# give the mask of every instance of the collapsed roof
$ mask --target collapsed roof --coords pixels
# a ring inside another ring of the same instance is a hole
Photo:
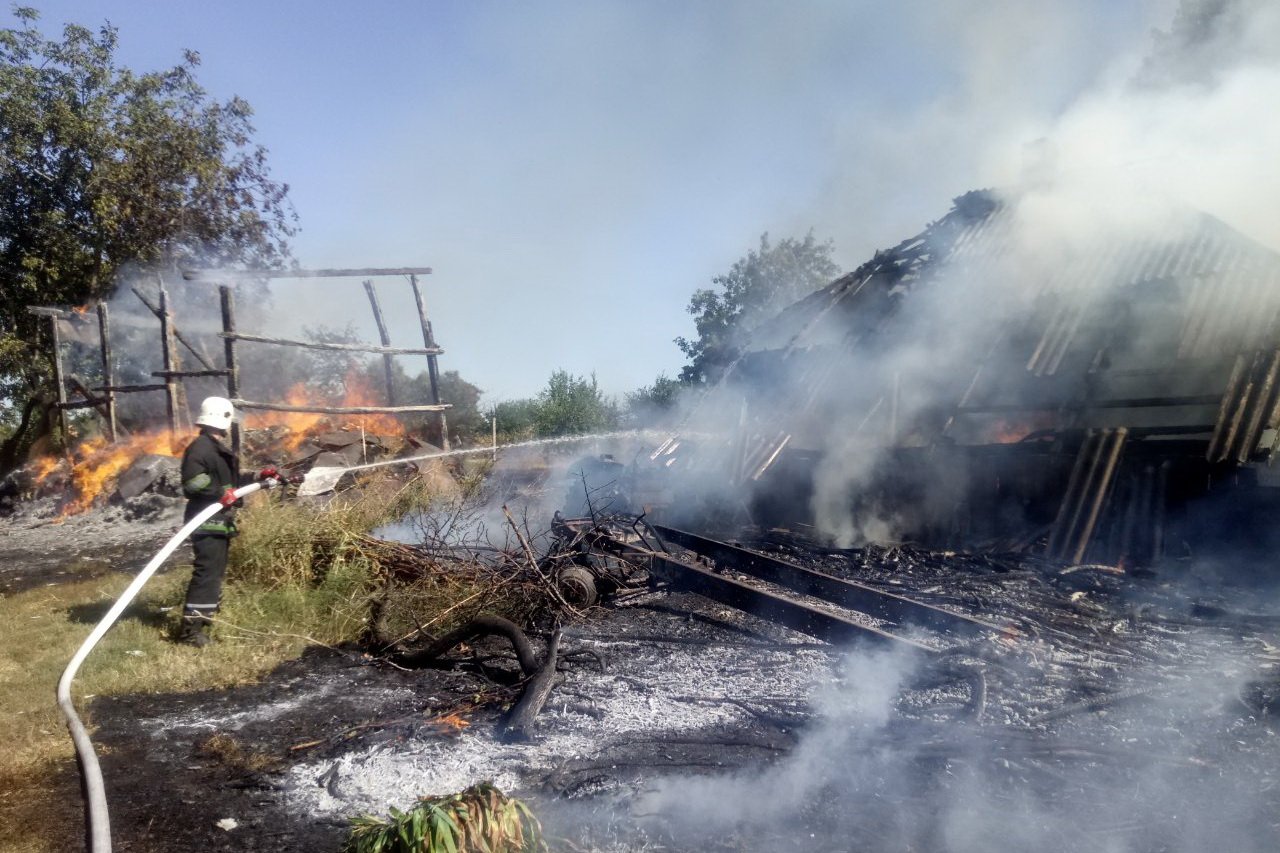
[[[768,517],[813,522],[821,492],[843,473],[847,482],[834,490],[850,514],[866,513],[870,494],[880,510],[893,503],[898,535],[955,544],[976,534],[1011,535],[1029,521],[1046,523],[1049,553],[1079,560],[1125,513],[1142,515],[1148,530],[1168,507],[1201,496],[1190,480],[1234,478],[1258,484],[1257,464],[1270,462],[1280,443],[1280,256],[1203,213],[1162,218],[1162,228],[1048,228],[1030,203],[977,190],[959,197],[945,217],[785,310],[755,331],[723,383],[741,390],[745,403],[734,481],[756,484]],[[958,514],[1007,513],[1010,500],[1019,507],[1020,524],[959,523]],[[1159,555],[1161,543],[1149,541],[1137,549],[1145,561]],[[1111,548],[1111,557],[1134,557],[1132,542]],[[941,505],[921,514],[922,489]]]

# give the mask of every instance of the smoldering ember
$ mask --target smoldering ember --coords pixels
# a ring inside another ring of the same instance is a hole
[[[552,845],[573,849],[983,849],[995,843],[1047,850],[1271,849],[1276,842],[1277,613],[1262,595],[1277,493],[1269,465],[1280,435],[1279,257],[1203,213],[1164,213],[1159,232],[1046,233],[1034,196],[969,192],[931,226],[771,318],[674,427],[447,452],[404,429],[353,376],[345,402],[267,406],[244,400],[237,387],[237,348],[258,339],[234,324],[234,291],[222,286],[224,365],[201,368],[251,413],[234,434],[247,468],[274,460],[291,474],[338,469],[337,493],[262,498],[246,509],[244,559],[288,560],[322,588],[360,560],[377,580],[343,591],[369,603],[354,640],[314,646],[252,683],[220,689],[80,698],[95,727],[116,843],[145,848],[338,849],[351,819],[490,782],[531,805]],[[92,570],[95,559],[137,569],[173,529],[180,485],[168,442],[116,430],[114,439],[72,447],[70,462],[37,460],[6,480],[6,589],[12,593]],[[69,382],[112,425],[118,380]],[[259,530],[282,512],[309,529],[268,535],[305,541],[305,559]],[[224,645],[253,639],[242,608],[215,629]],[[73,341],[89,315],[48,310],[51,325]],[[165,622],[154,598],[125,613],[141,627]],[[157,395],[178,400],[179,370],[166,370]],[[182,300],[193,314],[210,294],[188,289]],[[426,417],[447,416],[447,404],[426,403]],[[405,499],[425,482],[429,500]],[[352,516],[380,512],[374,528]]]

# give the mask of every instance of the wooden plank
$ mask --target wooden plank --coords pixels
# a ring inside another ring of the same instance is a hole
[[[434,355],[443,354],[443,350],[437,347],[431,348],[404,348],[357,344],[325,343],[273,338],[257,335],[233,332],[222,332],[222,337],[241,341],[327,350],[362,352],[381,354]]]
[[[240,408],[273,411],[325,414],[388,414],[422,412],[434,412],[449,408],[451,404],[395,406],[363,406],[345,407],[294,405],[257,402],[239,399],[232,399],[233,405]]]
[[[433,270],[429,267],[405,267],[403,268],[326,268],[310,270],[292,269],[257,269],[243,270],[221,269],[194,269],[182,271],[183,279],[190,281],[227,282],[240,280],[362,277],[371,277],[401,275],[429,275]]]

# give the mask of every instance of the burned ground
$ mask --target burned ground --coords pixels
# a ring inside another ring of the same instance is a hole
[[[338,849],[349,817],[488,779],[534,803],[551,837],[568,839],[565,849],[786,850],[972,850],[1002,841],[1047,850],[1202,850],[1221,837],[1240,850],[1270,850],[1278,841],[1275,719],[1280,620],[1265,604],[1230,587],[1209,586],[1194,565],[1128,575],[1109,567],[1067,567],[1027,557],[942,554],[904,548],[834,551],[763,533],[743,544],[1000,623],[1003,631],[960,643],[943,636],[939,655],[858,645],[840,650],[689,593],[665,589],[635,593],[565,626],[567,651],[596,653],[567,662],[532,743],[501,743],[496,727],[516,688],[482,676],[469,660],[502,651],[485,645],[453,655],[457,666],[407,672],[371,664],[356,650],[314,650],[253,686],[215,693],[96,700],[92,706],[112,798],[115,835],[125,849]]]
[[[55,499],[25,504],[21,514],[0,521],[4,544],[0,546],[0,594],[8,595],[46,584],[93,578],[113,572],[137,572],[168,538],[181,519],[181,503],[155,495],[148,495],[125,504],[113,505],[69,520],[59,517]]]

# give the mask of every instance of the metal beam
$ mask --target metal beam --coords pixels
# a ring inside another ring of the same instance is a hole
[[[652,525],[664,541],[675,544],[714,560],[718,567],[740,572],[783,587],[796,593],[815,597],[898,624],[912,623],[939,630],[971,635],[989,630],[998,631],[1000,627],[971,617],[897,595],[876,588],[809,569],[733,545],[662,525]]]

